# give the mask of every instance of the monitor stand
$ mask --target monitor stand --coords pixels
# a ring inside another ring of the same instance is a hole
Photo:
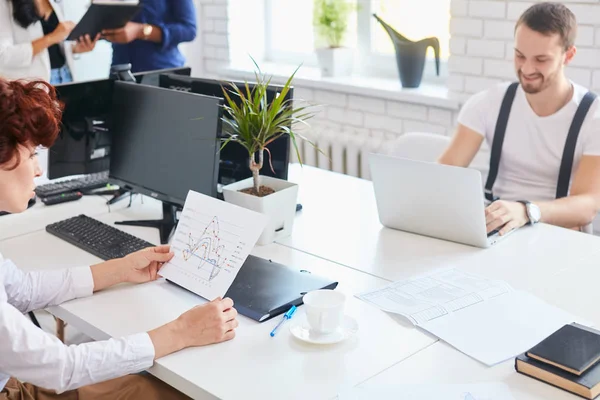
[[[118,221],[114,224],[121,225],[148,227],[153,227],[159,229],[161,244],[167,244],[177,224],[176,213],[177,209],[176,206],[170,205],[163,202],[162,204],[163,212],[163,218],[159,220],[147,220],[125,221]]]

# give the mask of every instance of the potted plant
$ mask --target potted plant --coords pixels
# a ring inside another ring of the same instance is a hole
[[[356,5],[347,1],[349,0],[314,0],[313,24],[315,28],[317,43],[316,53],[321,70],[321,74],[325,77],[346,76],[352,74],[353,59],[354,55],[352,49],[343,46],[348,27],[349,16],[355,9]]]
[[[309,125],[305,122],[315,114],[307,109],[312,106],[294,107],[292,99],[286,99],[298,67],[283,86],[279,96],[269,104],[267,100],[267,89],[271,80],[263,77],[259,67],[255,64],[258,70],[255,74],[257,81],[252,83],[253,89],[246,81],[244,87],[239,87],[231,81],[223,91],[225,100],[223,121],[224,125],[224,142],[221,148],[233,142],[244,147],[248,152],[249,168],[252,172],[252,177],[223,187],[224,200],[231,203],[268,215],[270,220],[257,243],[262,245],[270,243],[291,233],[296,210],[298,187],[295,183],[259,174],[265,163],[265,151],[269,155],[266,146],[284,135],[289,135],[291,143],[301,165],[302,164],[297,142],[299,138],[307,141],[318,150],[317,146],[295,130],[297,124]]]

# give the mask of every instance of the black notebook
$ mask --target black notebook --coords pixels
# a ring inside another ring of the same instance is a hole
[[[597,362],[600,358],[600,331],[579,324],[573,323],[564,326],[549,336],[537,345],[532,348],[527,352],[527,356],[562,369],[576,375],[580,375]]]
[[[564,370],[529,357],[525,353],[515,358],[515,368],[517,372],[529,376],[590,400],[596,398],[600,392],[600,364],[595,364],[585,372],[579,376],[570,373]]]
[[[249,255],[224,297],[230,297],[234,302],[234,306],[240,314],[257,321],[262,322],[284,313],[293,305],[302,305],[303,295],[310,291],[322,289],[336,289],[338,282],[312,273],[306,269],[299,270],[290,268],[284,265],[261,258]]]
[[[135,15],[143,7],[139,4],[125,1],[121,2],[115,1],[109,2],[98,2],[92,3],[88,10],[67,38],[67,40],[76,40],[80,37],[88,34],[92,39],[104,29],[116,29],[124,27]]]

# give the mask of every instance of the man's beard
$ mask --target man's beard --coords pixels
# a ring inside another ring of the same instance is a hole
[[[519,69],[518,74],[519,80],[524,91],[529,94],[536,94],[541,92],[547,88],[551,85],[552,81],[551,77],[546,78],[542,74],[538,73],[534,75],[538,79],[534,82],[526,82],[523,78],[523,74]]]

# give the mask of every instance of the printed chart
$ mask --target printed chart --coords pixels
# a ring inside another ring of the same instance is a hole
[[[174,258],[162,268],[160,274],[164,277],[209,300],[224,296],[266,225],[266,216],[195,192],[189,191],[170,249],[175,253]]]

